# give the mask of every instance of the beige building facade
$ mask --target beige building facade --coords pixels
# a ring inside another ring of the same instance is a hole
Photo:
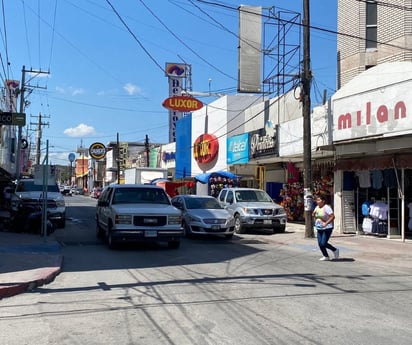
[[[412,0],[402,0],[368,1],[338,0],[337,51],[337,89],[339,89],[365,70],[382,63],[400,61],[412,61]]]

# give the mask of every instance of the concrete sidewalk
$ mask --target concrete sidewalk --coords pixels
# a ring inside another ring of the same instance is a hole
[[[412,269],[412,240],[401,241],[400,239],[389,239],[385,237],[378,237],[374,235],[341,234],[333,232],[329,242],[340,250],[340,260],[366,261],[380,267],[383,266],[402,269]],[[305,228],[304,224],[288,223],[286,233],[282,234],[276,234],[267,238],[267,241],[274,244],[285,245],[298,250],[302,250],[313,253],[314,259],[319,259],[322,255],[318,247],[317,238],[305,238]]]
[[[63,261],[60,245],[53,236],[43,237],[35,235],[6,232],[0,232],[0,299],[13,296],[30,290],[38,286],[49,283],[61,272]],[[412,241],[402,242],[398,240],[350,234],[338,234],[334,233],[331,238],[330,242],[340,249],[340,260],[368,261],[379,267],[388,266],[393,269],[408,270],[412,269]],[[265,235],[247,234],[238,236],[243,240],[257,239],[274,245],[285,246],[297,251],[309,253],[316,260],[321,257],[316,238],[304,238],[304,224],[288,223],[286,233]]]
[[[52,235],[47,237],[42,237],[38,235],[24,234],[8,232],[0,232],[0,299],[13,296],[30,290],[36,287],[51,282],[60,273],[63,261],[63,258],[60,251],[60,246]]]

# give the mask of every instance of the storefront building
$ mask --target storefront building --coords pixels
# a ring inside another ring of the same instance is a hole
[[[297,97],[299,90],[294,90],[289,93],[277,98],[267,100],[254,105],[246,111],[245,128],[246,133],[228,137],[227,150],[228,158],[227,162],[231,172],[242,176],[242,184],[249,187],[261,188],[267,191],[272,198],[284,206],[288,216],[288,221],[304,222],[303,193],[303,121],[301,103]],[[316,193],[321,194],[325,193],[333,201],[334,156],[332,151],[331,116],[328,103],[314,108],[311,118],[312,136],[311,144],[312,158],[312,190]]]
[[[211,103],[183,118],[176,123],[176,160],[175,179],[181,179],[194,178],[198,175],[202,174],[228,170],[227,157],[227,137],[231,132],[244,133],[243,128],[245,120],[245,110],[251,106],[259,97],[247,95],[228,95],[218,99]],[[196,194],[202,195],[211,194],[211,186],[221,185],[220,180],[217,185],[215,180],[210,183],[196,182]],[[216,193],[216,187],[213,192]]]
[[[333,142],[335,149],[336,165],[334,181],[334,196],[336,220],[335,229],[342,233],[350,232],[405,239],[411,237],[412,223],[409,218],[412,205],[412,101],[410,94],[412,83],[412,62],[392,62],[378,65],[360,74],[338,91],[332,98],[333,122]]]

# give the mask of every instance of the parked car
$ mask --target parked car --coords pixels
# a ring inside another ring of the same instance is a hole
[[[274,202],[270,196],[264,191],[259,189],[234,187],[235,188],[223,188],[218,195],[218,200],[222,206],[226,208],[235,218],[235,233],[245,233],[247,229],[257,229],[270,228],[275,231],[284,232],[286,227],[287,217],[285,210],[282,206]]]
[[[12,197],[12,206],[17,210],[19,204],[21,203],[25,206],[35,209],[42,206],[43,198],[43,184],[36,184],[34,179],[20,179],[17,184],[14,195]],[[47,186],[47,205],[48,219],[59,228],[64,228],[66,221],[66,209],[64,197],[60,191],[59,186],[55,183]]]
[[[78,195],[82,195],[86,194],[84,192],[84,188],[82,187],[73,187],[72,190],[72,194]]]
[[[65,185],[65,187],[64,185],[62,190],[61,188],[61,193],[64,195],[68,196],[72,196],[73,192],[72,194],[72,187],[70,186]]]
[[[162,188],[154,185],[122,184],[114,184],[106,187],[97,202],[96,214],[97,236],[104,237],[107,241],[109,248],[114,248],[118,242],[138,242],[142,241],[157,242],[167,242],[170,248],[178,248],[183,235],[182,220],[182,212],[173,206],[169,197]]]
[[[91,191],[90,195],[93,199],[94,198],[98,199],[99,198],[101,194],[103,189],[100,187],[95,187],[92,189],[92,193]]]
[[[183,212],[183,223],[182,223],[186,236],[195,235],[205,235],[209,234],[222,235],[229,239],[233,237],[234,231],[234,218],[227,210],[223,208],[215,198],[211,196],[185,195],[178,195],[172,198],[172,204]]]

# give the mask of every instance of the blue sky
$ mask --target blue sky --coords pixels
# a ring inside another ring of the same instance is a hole
[[[82,143],[85,148],[96,142],[108,143],[115,140],[118,132],[120,141],[143,141],[147,133],[151,142],[168,143],[168,111],[162,107],[163,100],[168,97],[167,79],[162,71],[166,62],[186,62],[192,66],[192,83],[194,91],[204,92],[208,91],[235,94],[237,85],[238,5],[274,7],[274,14],[284,10],[302,12],[303,0],[255,1],[136,0],[4,0],[4,14],[2,18],[0,51],[3,65],[2,78],[21,80],[22,65],[27,69],[51,71],[31,79],[30,85],[38,85],[26,99],[31,103],[25,110],[28,124],[37,124],[39,113],[48,125],[42,128],[42,146],[49,139],[51,163],[69,165],[68,154],[75,151]],[[325,30],[311,29],[311,64],[314,77],[312,105],[320,104],[323,90],[327,90],[328,97],[334,93],[336,82],[336,32],[337,1],[327,0],[310,0],[311,25]],[[36,139],[35,126],[31,125],[26,132],[34,143]],[[200,98],[204,104],[214,100],[210,98]]]

